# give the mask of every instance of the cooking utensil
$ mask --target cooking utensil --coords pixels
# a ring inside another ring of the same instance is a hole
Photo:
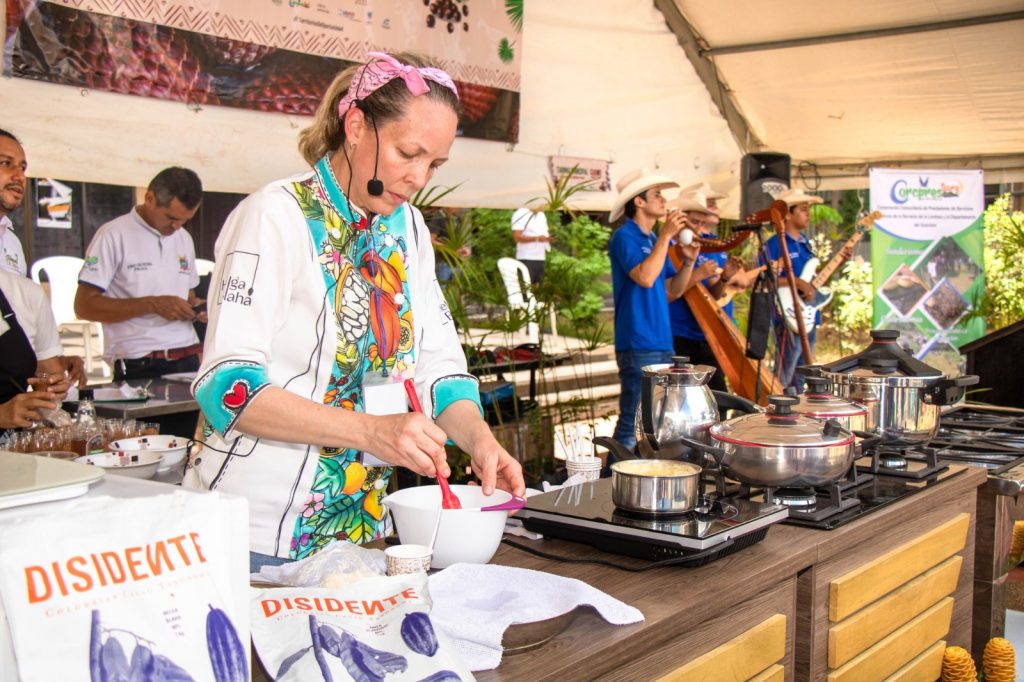
[[[522,509],[526,504],[526,498],[514,495],[510,499],[498,504],[480,508],[479,511],[510,511]]]
[[[676,514],[692,511],[698,498],[701,467],[689,462],[654,459],[633,459],[612,463],[612,499],[615,507],[629,511],[652,514]]]
[[[442,509],[461,509],[462,505],[458,497],[453,494],[446,477],[442,476],[438,471],[437,480],[441,490],[442,496]],[[412,379],[405,379],[404,386],[411,406],[414,411],[422,414],[423,410],[416,393],[414,383]]]
[[[714,395],[706,384],[715,372],[715,368],[705,365],[688,364],[689,357],[683,356],[673,356],[671,364],[648,365],[642,368],[643,375],[641,392],[636,421],[637,441],[641,456],[674,459],[685,452],[678,439],[682,435],[700,441],[707,442],[707,429],[720,418]]]
[[[807,376],[805,392],[798,396],[794,387],[786,388],[786,395],[796,396],[799,401],[791,408],[794,413],[820,420],[834,419],[844,428],[852,432],[865,431],[867,411],[865,407],[859,404],[832,394],[829,381],[821,376]]]
[[[804,371],[821,376],[830,382],[834,394],[864,405],[867,411],[865,423],[866,430],[882,437],[887,444],[908,445],[925,443],[934,437],[938,429],[939,407],[957,402],[963,397],[966,386],[977,384],[980,378],[974,374],[948,379],[940,371],[911,356],[898,345],[899,332],[895,330],[872,330],[872,343],[862,352],[819,367],[808,367]]]
[[[721,447],[704,449],[720,456],[721,465],[727,474],[743,483],[767,487],[814,486],[830,483],[844,477],[852,464],[855,453],[853,434],[831,419],[824,422],[796,414],[791,409],[799,400],[793,396],[774,395],[768,397],[769,409],[768,413],[744,415],[715,425],[710,429],[710,435]]]

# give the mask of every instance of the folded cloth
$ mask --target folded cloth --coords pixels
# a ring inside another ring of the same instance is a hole
[[[593,606],[608,623],[619,625],[641,622],[645,618],[640,611],[581,581],[533,570],[488,564],[455,564],[429,577],[429,587],[433,605],[431,619],[452,641],[462,660],[474,671],[494,669],[500,664],[502,655],[502,640],[505,630],[514,623],[531,623],[556,617],[583,605]]]

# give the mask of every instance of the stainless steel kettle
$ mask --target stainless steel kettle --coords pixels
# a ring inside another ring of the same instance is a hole
[[[719,412],[715,398],[707,384],[716,370],[710,366],[688,364],[689,357],[673,356],[672,363],[643,366],[641,397],[636,421],[638,450],[641,457],[678,458],[690,449],[679,440],[683,437],[709,443],[708,429],[719,420]]]

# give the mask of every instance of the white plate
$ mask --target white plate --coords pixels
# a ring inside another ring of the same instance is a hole
[[[68,461],[35,456],[28,454],[0,451],[0,509],[42,502],[72,498],[86,493],[90,484],[104,476],[104,470]]]

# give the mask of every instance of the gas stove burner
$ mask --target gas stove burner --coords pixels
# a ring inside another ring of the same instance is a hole
[[[886,454],[879,454],[878,459],[879,467],[882,468],[896,470],[906,470],[908,465],[907,459],[901,455],[890,453]]]
[[[817,501],[817,497],[813,488],[780,488],[775,490],[765,489],[765,499],[770,502],[773,501],[780,503],[792,508],[804,508],[816,506]]]

